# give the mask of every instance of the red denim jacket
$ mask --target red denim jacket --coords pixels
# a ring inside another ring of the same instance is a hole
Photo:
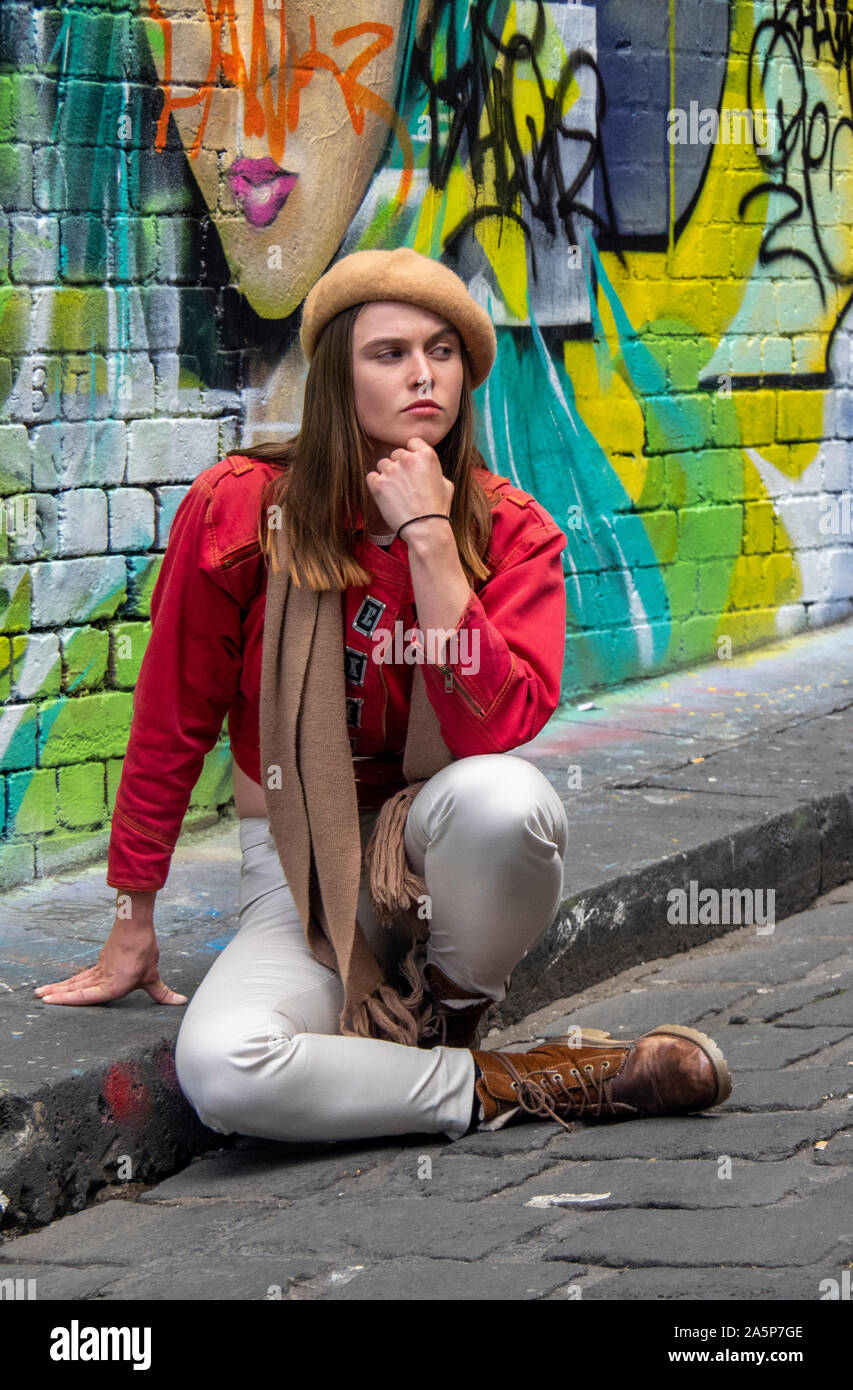
[[[151,600],[152,629],[135,688],[129,739],[113,810],[106,883],[119,890],[154,890],[163,887],[193,788],[227,717],[231,752],[238,766],[260,784],[259,703],[266,572],[256,533],[262,488],[277,467],[249,456],[232,456],[199,473],[177,509]],[[485,487],[500,489],[501,499],[494,509],[488,580],[477,581],[457,625],[458,648],[422,653],[426,687],[446,744],[457,757],[509,751],[536,737],[559,703],[566,634],[566,597],[561,554],[568,540],[539,502],[497,475],[480,468],[476,474]],[[418,626],[406,542],[397,536],[387,551],[368,538],[359,515],[353,554],[371,575],[369,584],[342,592],[347,715],[359,807],[376,807],[406,783],[401,770],[416,649],[406,635]],[[375,659],[384,641],[386,660]]]

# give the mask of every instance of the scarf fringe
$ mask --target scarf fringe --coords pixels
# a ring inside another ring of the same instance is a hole
[[[397,913],[408,912],[418,906],[418,898],[426,895],[426,884],[424,879],[413,872],[408,863],[405,847],[404,830],[413,797],[425,785],[424,781],[410,783],[385,801],[376,820],[365,851],[365,865],[369,875],[369,902],[378,922],[384,926],[390,926]]]
[[[368,878],[369,901],[378,923],[390,927],[398,916],[406,917],[412,944],[397,968],[400,975],[410,988],[405,997],[394,986],[383,982],[350,1011],[349,1019],[340,1021],[343,1035],[374,1038],[414,1047],[435,1034],[436,1011],[424,973],[425,957],[419,946],[429,937],[429,920],[418,915],[419,899],[426,895],[426,881],[411,870],[406,855],[404,833],[406,821],[414,797],[424,784],[424,780],[410,783],[384,802],[367,843],[364,857]]]
[[[350,1019],[340,1027],[343,1035],[375,1038],[417,1048],[422,1039],[433,1038],[436,1012],[424,974],[425,960],[422,955],[419,943],[415,942],[397,968],[410,987],[410,994],[404,998],[392,986],[383,983],[351,1010]]]

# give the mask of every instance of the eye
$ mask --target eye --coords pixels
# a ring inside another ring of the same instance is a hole
[[[446,354],[453,355],[454,349],[450,344],[440,344],[430,351],[438,351]],[[377,355],[377,360],[381,360],[384,358],[395,355],[399,355],[400,349],[386,349]]]

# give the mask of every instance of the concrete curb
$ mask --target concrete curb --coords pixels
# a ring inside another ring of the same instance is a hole
[[[132,1189],[132,1183],[150,1183],[187,1165],[193,1156],[217,1144],[227,1147],[230,1141],[214,1135],[202,1124],[178,1088],[174,1065],[174,1038],[164,1038],[153,1047],[47,1085],[25,1097],[0,1098],[0,1229],[20,1233],[91,1205],[97,1194],[116,1189],[116,1178],[124,1172],[130,1179],[117,1184],[122,1193]]]
[[[741,924],[671,925],[666,920],[667,893],[673,888],[689,889],[691,878],[719,891],[755,882],[775,891],[777,921],[801,911],[823,894],[853,878],[853,788],[850,793],[820,797],[747,828],[564,899],[556,922],[515,970],[511,995],[487,1015],[486,1026],[507,1027],[548,1004],[551,1000],[574,994],[623,970],[700,945]]]

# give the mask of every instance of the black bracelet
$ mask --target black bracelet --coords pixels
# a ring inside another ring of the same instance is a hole
[[[425,514],[422,516],[411,518],[407,522],[403,523],[396,533],[398,538],[403,528],[415,521],[432,517],[442,517],[450,522],[450,517],[445,514],[436,514]]]

